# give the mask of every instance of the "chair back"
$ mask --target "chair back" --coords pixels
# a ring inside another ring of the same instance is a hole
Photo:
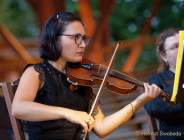
[[[13,117],[11,113],[12,107],[12,103],[14,95],[14,90],[13,86],[15,85],[5,82],[4,82],[0,85],[2,86],[2,90],[6,105],[10,119],[11,124],[13,131],[15,140],[25,140],[25,137],[23,129],[21,125],[21,124],[20,120],[16,119],[14,116]]]

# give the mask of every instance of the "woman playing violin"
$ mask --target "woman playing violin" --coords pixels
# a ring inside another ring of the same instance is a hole
[[[21,77],[13,102],[12,109],[12,114],[17,118],[22,120],[25,125],[25,130],[28,134],[30,140],[77,140],[81,139],[81,129],[86,133],[92,130],[100,137],[104,137],[129,120],[135,111],[136,111],[146,103],[158,96],[160,89],[155,85],[144,84],[146,91],[129,104],[120,110],[108,116],[105,116],[102,111],[99,103],[92,117],[88,114],[92,100],[93,95],[92,88],[90,87],[79,86],[76,90],[70,90],[70,83],[68,83],[65,71],[67,62],[79,62],[82,60],[85,50],[90,40],[86,34],[83,22],[75,14],[68,12],[61,12],[52,16],[47,22],[41,35],[40,48],[40,56],[45,60],[41,63],[33,65],[29,65],[25,70]]]
[[[159,71],[157,74],[153,74],[149,79],[150,83],[158,85],[161,89],[165,91],[167,95],[172,95],[176,65],[177,56],[179,43],[179,34],[178,30],[172,28],[164,31],[158,37],[156,45],[157,45],[157,50],[160,60],[160,64]],[[175,140],[184,139],[184,104],[180,103],[180,104],[173,105],[167,102],[165,102],[159,97],[158,97],[146,105],[145,104],[145,108],[149,114],[157,119],[158,119],[159,127],[159,134],[157,137],[158,140]]]

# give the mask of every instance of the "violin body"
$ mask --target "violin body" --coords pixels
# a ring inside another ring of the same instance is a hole
[[[103,79],[105,73],[106,67],[100,64],[96,64],[89,60],[85,59],[84,58],[82,62],[73,64],[71,63],[67,66],[66,73],[67,73],[68,81],[73,84],[76,85],[88,86],[92,87],[99,86],[101,83]],[[110,70],[109,74],[106,81],[105,86],[108,89],[116,93],[121,94],[127,94],[131,92],[136,89],[137,86],[136,85],[126,81],[119,76],[114,74],[112,70]]]
[[[99,86],[101,83],[103,79],[107,67],[101,64],[97,64],[87,59],[83,59],[81,62],[77,63],[69,63],[67,64],[66,73],[68,78],[67,79],[71,84],[76,85],[88,86],[92,87]],[[107,78],[105,85],[106,88],[118,94],[124,95],[128,94],[137,89],[138,86],[144,87],[144,86],[143,82],[127,74],[111,69]],[[161,98],[165,101],[170,102],[170,98],[172,97],[166,95],[164,91],[162,91],[160,95]]]

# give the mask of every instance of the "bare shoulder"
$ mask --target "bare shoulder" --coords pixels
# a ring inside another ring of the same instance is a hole
[[[20,79],[20,81],[18,87],[16,91],[15,98],[21,98],[25,100],[25,99],[28,100],[34,100],[34,98],[35,98],[40,85],[39,74],[34,68],[34,66],[31,66],[27,68],[26,69],[22,75]]]
[[[27,84],[32,85],[39,84],[40,80],[39,79],[39,73],[35,70],[34,66],[34,65],[27,68],[26,69],[22,75],[20,81],[19,85],[20,84],[22,84],[26,85]]]
[[[30,75],[31,74],[33,76],[38,76],[40,74],[35,70],[34,65],[27,67],[22,76],[26,75]]]

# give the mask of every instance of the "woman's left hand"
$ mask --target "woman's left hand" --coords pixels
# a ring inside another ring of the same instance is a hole
[[[145,91],[143,94],[147,99],[151,100],[155,98],[160,95],[161,91],[161,90],[158,86],[154,84],[150,85],[148,83],[144,83]]]

